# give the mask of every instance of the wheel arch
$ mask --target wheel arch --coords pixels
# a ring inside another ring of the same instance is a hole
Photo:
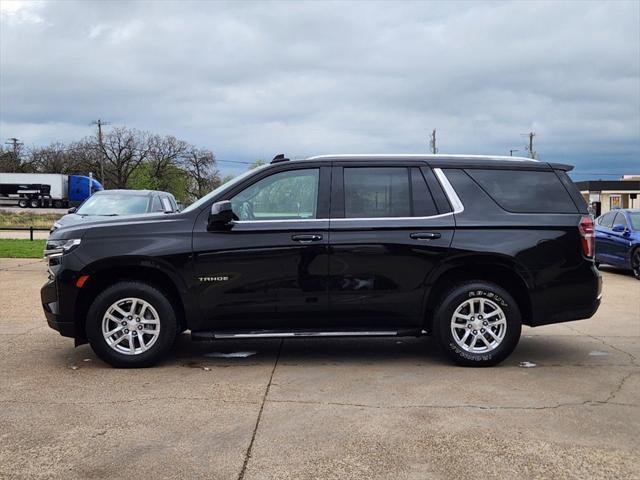
[[[127,264],[116,262],[115,265],[108,266],[104,265],[100,268],[92,268],[89,277],[80,290],[76,303],[74,314],[74,322],[77,328],[77,341],[86,339],[85,322],[87,313],[93,301],[99,293],[110,286],[123,281],[139,281],[156,287],[169,297],[172,305],[175,309],[176,317],[181,331],[187,328],[187,314],[180,290],[174,278],[163,269],[153,265]]]
[[[472,280],[485,280],[496,284],[508,291],[515,299],[520,310],[523,324],[532,325],[532,305],[527,282],[519,272],[515,264],[506,262],[501,257],[483,257],[466,257],[463,262],[458,262],[447,265],[442,269],[430,280],[430,287],[426,296],[424,312],[424,326],[428,333],[432,333],[433,314],[442,296],[454,285],[461,282]]]

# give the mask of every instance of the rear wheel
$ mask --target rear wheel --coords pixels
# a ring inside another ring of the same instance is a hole
[[[154,364],[170,351],[177,334],[177,323],[175,313],[170,303],[164,294],[153,286],[142,282],[120,282],[108,288],[98,295],[89,309],[86,326],[87,336],[94,351],[101,359],[115,367],[146,367]]]
[[[63,206],[63,202],[60,200],[54,200],[52,204],[53,208],[62,208]]]
[[[20,199],[18,202],[19,207],[24,208],[28,207],[28,200],[26,199]]]
[[[517,303],[507,291],[495,284],[483,281],[472,281],[458,284],[445,294],[435,313],[433,325],[434,333],[441,347],[454,362],[466,366],[490,366],[498,364],[511,354],[519,341],[521,330],[521,316]]]
[[[38,208],[40,205],[40,201],[37,199],[31,199],[29,202],[29,206],[32,208]]]
[[[640,280],[640,247],[638,247],[632,252],[631,259],[631,268],[634,275],[636,279]]]

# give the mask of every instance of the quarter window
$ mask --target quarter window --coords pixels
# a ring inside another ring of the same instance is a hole
[[[345,218],[408,217],[412,215],[411,207],[410,184],[409,170],[404,167],[377,167],[371,168],[352,167],[344,169]]]
[[[315,219],[317,214],[317,203],[319,176],[319,169],[302,169],[282,172],[274,174],[260,180],[233,197],[231,201],[233,211],[240,221],[265,220]]]
[[[577,209],[566,189],[553,171],[498,170],[469,169],[465,171],[505,210],[518,213],[576,213]]]

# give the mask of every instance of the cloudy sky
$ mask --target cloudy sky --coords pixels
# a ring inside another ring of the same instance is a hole
[[[640,173],[640,1],[589,2],[333,2],[81,1],[55,0],[43,2],[0,0],[0,138],[19,137],[27,146],[78,139],[92,132],[90,122],[99,117],[112,123],[175,136],[213,150],[220,160],[250,161],[283,152],[292,158],[325,153],[419,153],[428,151],[427,133],[436,127],[440,153],[507,154],[513,148],[524,154],[525,132],[536,131],[535,147],[541,159],[575,164],[579,178],[607,178],[603,174]],[[246,165],[220,161],[221,170],[233,174]]]

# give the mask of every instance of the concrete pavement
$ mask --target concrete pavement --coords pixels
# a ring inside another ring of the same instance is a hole
[[[639,478],[640,386],[640,282],[627,275],[606,269],[604,303],[593,319],[525,330],[517,351],[498,368],[470,369],[452,366],[428,338],[234,341],[192,344],[183,334],[170,358],[154,369],[114,370],[97,359],[87,344],[78,348],[47,327],[38,300],[38,291],[47,276],[43,260],[0,259],[0,389],[0,478],[111,478],[328,479],[526,478]],[[245,358],[216,358],[209,353],[257,352]],[[534,368],[519,368],[520,362],[536,363]]]

